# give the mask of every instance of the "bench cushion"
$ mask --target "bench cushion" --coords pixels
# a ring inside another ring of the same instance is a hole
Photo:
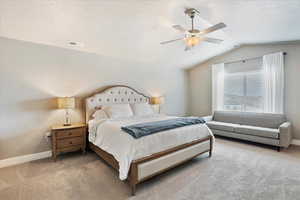
[[[269,128],[274,128],[278,129],[281,124],[287,121],[285,115],[281,114],[265,113],[242,112],[234,111],[215,111],[214,114],[213,119],[214,121],[231,123],[245,125],[262,127]]]
[[[286,119],[285,115],[281,114],[262,113],[258,113],[244,112],[242,122],[241,124],[245,125],[262,127],[269,128],[273,128],[278,129],[280,125],[286,121]]]
[[[219,130],[229,131],[234,132],[234,128],[240,125],[237,124],[229,123],[214,121],[209,121],[205,124],[207,124],[209,128]]]
[[[275,129],[262,127],[252,126],[244,125],[240,125],[235,128],[235,132],[238,133],[250,135],[253,135],[262,137],[273,138],[278,139],[279,137],[279,129]]]
[[[242,122],[243,113],[242,112],[230,111],[215,111],[213,117],[213,121],[223,122],[237,124],[241,124]]]
[[[214,130],[216,129],[212,130],[213,134],[222,136],[227,137],[228,137],[245,140],[255,142],[272,145],[276,146],[280,146],[280,143],[278,139],[269,138],[256,136],[255,135],[241,134],[240,133],[224,131],[220,130]]]

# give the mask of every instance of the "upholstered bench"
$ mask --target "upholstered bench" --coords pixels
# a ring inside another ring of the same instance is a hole
[[[281,114],[257,113],[246,112],[226,111],[215,111],[213,116],[204,117],[208,126],[212,131],[214,135],[217,135],[234,138],[260,143],[271,145],[278,147],[278,151],[280,151],[280,147],[288,147],[291,143],[292,138],[291,129],[291,123],[287,121],[285,115]]]

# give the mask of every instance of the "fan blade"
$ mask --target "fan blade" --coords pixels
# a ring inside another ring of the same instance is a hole
[[[220,44],[223,40],[214,38],[206,37],[205,37],[200,38],[204,41],[212,43]]]
[[[200,16],[200,12],[196,9],[194,9],[195,13],[199,16]]]
[[[207,34],[214,31],[227,27],[226,26],[224,23],[219,23],[206,29],[200,31],[200,34]]]
[[[159,43],[163,45],[164,44],[166,44],[180,40],[183,40],[185,38],[180,38],[176,39],[167,41],[165,41]]]
[[[181,25],[173,25],[172,27],[177,30],[181,32],[186,32],[186,28],[185,30]]]

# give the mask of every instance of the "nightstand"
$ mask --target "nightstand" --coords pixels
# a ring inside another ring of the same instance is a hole
[[[52,144],[52,157],[55,162],[58,154],[65,152],[71,152],[79,150],[81,150],[84,154],[86,150],[86,124],[73,124],[69,126],[53,126],[51,130]]]

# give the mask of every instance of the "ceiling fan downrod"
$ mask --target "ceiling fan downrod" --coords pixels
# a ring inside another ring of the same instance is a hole
[[[194,15],[192,13],[191,17],[192,25],[192,32],[194,29]]]
[[[188,32],[194,33],[195,29],[194,28],[194,19],[196,14],[200,12],[198,11],[197,10],[193,8],[190,8],[185,10],[185,14],[187,14],[191,19],[191,23],[192,27],[190,31]]]

